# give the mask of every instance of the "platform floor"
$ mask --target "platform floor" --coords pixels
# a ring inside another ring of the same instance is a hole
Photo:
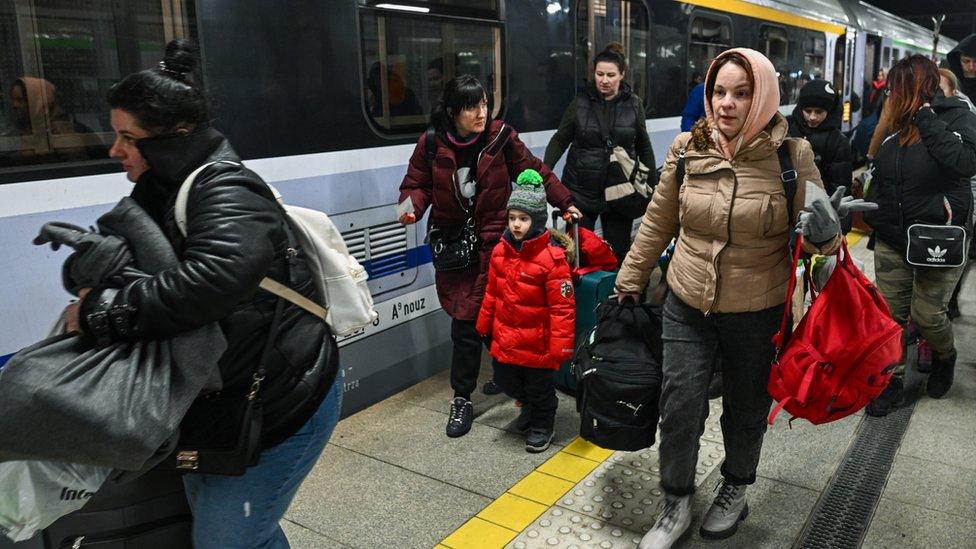
[[[293,547],[379,547],[522,548],[550,547],[633,548],[653,522],[663,500],[658,485],[656,448],[634,453],[604,451],[577,438],[578,419],[572,398],[561,394],[553,447],[541,454],[528,454],[513,424],[518,413],[510,398],[474,396],[476,419],[471,433],[459,439],[448,439],[444,433],[451,392],[446,371],[341,422],[313,472],[303,485],[282,523]],[[976,548],[976,275],[969,274],[961,298],[962,317],[954,323],[959,354],[955,384],[946,397],[938,400],[920,397],[861,547]],[[793,547],[862,423],[862,413],[822,427],[796,421],[791,430],[782,418],[766,435],[757,483],[747,492],[751,513],[734,537],[719,542],[702,540],[697,534],[698,522],[720,481],[718,468],[724,454],[718,421],[719,401],[713,401],[699,459],[693,531],[678,547]],[[873,263],[864,239],[853,247],[855,256],[867,261],[866,273],[873,277]],[[481,381],[487,380],[491,369],[486,359]],[[917,373],[908,379],[911,384],[925,381]]]

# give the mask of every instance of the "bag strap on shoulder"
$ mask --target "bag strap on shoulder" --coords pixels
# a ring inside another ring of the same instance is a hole
[[[428,165],[432,164],[436,156],[437,148],[438,147],[437,143],[436,132],[433,126],[429,126],[426,132],[424,143],[425,154],[428,164]]]
[[[302,295],[286,285],[266,277],[259,282],[260,288],[288,301],[320,319],[324,322],[328,313],[327,309]],[[179,231],[184,238],[187,236],[187,204],[190,190],[199,174],[207,168],[218,163],[227,163],[237,166],[243,165],[229,161],[217,161],[202,165],[189,174],[179,189],[174,207],[174,214],[175,222]],[[277,202],[280,210],[285,217],[287,226],[287,213],[284,208],[280,192],[274,186],[268,185]],[[290,226],[288,229],[289,242],[293,239]]]

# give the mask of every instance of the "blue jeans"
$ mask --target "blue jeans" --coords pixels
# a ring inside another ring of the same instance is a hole
[[[193,518],[192,538],[195,549],[220,548],[262,548],[277,549],[290,547],[279,523],[299,487],[318,459],[339,420],[343,393],[343,374],[340,370],[333,385],[317,411],[295,434],[280,444],[263,451],[258,464],[249,468],[244,475],[238,477],[217,475],[185,475],[183,479]]]

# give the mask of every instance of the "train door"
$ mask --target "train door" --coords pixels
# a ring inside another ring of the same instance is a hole
[[[578,0],[576,11],[576,88],[581,91],[592,78],[594,56],[612,42],[618,42],[623,45],[629,68],[626,80],[632,87],[634,92],[646,102],[649,96],[648,89],[649,31],[649,21],[648,10],[643,0]]]
[[[854,94],[860,95],[859,85],[860,79],[858,71],[858,63],[855,62],[857,49],[858,33],[856,29],[848,27],[845,35],[838,38],[835,59],[835,88],[843,95],[844,105],[842,124],[843,131],[848,131],[857,125],[861,117],[861,111],[860,107],[856,113],[852,107]],[[860,106],[864,98],[860,98],[856,103]]]

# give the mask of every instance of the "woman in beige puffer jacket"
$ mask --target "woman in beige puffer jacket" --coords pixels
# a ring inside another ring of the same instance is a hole
[[[793,211],[799,214],[804,206],[806,180],[823,187],[809,142],[787,138],[788,123],[778,111],[779,91],[774,67],[761,53],[739,47],[725,52],[714,60],[705,79],[705,118],[688,133],[679,134],[668,152],[661,179],[616,281],[617,294],[633,296],[643,291],[662,252],[675,236],[678,241],[666,276],[671,290],[664,307],[664,350],[660,429],[661,485],[667,496],[666,507],[639,547],[669,548],[690,525],[690,508],[699,443],[708,411],[706,391],[717,357],[723,365],[723,414],[721,419],[726,455],[722,468],[724,482],[701,527],[703,537],[730,537],[748,512],[744,497],[746,486],[753,483],[771,400],[765,388],[774,351],[771,339],[781,321],[792,264],[788,248],[796,220],[789,218],[777,149],[787,147],[798,179]],[[841,243],[838,228],[812,232],[823,242],[802,244],[808,252],[834,254]],[[685,181],[674,180],[679,155],[685,156]]]

